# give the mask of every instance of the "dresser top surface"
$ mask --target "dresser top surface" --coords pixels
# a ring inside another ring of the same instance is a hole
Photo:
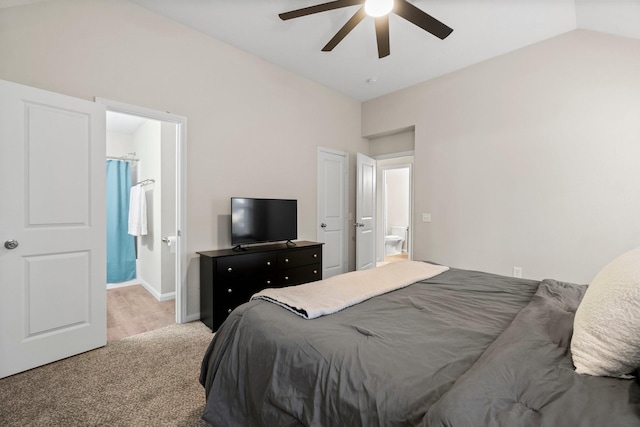
[[[324,243],[308,241],[295,241],[294,244],[280,243],[250,246],[244,246],[242,250],[226,249],[207,251],[201,251],[195,252],[200,255],[213,258],[217,257],[238,255],[268,252],[284,250],[292,250],[324,245],[322,244]]]

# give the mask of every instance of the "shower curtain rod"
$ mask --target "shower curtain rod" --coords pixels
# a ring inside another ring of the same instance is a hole
[[[132,161],[132,162],[136,161],[139,161],[139,159],[125,156],[115,157],[117,156],[108,156],[105,158],[113,160]]]

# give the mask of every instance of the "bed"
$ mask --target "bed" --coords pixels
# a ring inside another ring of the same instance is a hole
[[[206,390],[207,402],[203,418],[214,426],[612,426],[640,426],[640,384],[632,375],[600,376],[577,373],[572,360],[571,345],[575,313],[588,287],[552,280],[534,281],[481,272],[449,268],[437,275],[365,298],[361,302],[312,319],[304,319],[298,307],[288,308],[261,298],[254,299],[234,310],[216,333],[203,359],[200,381]]]

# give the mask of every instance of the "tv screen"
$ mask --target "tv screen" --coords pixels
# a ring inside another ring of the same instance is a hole
[[[246,244],[293,240],[297,239],[297,200],[248,198],[232,197],[231,202],[231,241],[234,246]]]

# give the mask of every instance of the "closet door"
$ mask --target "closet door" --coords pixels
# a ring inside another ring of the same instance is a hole
[[[106,345],[106,306],[105,107],[95,103],[0,80],[0,378]]]

